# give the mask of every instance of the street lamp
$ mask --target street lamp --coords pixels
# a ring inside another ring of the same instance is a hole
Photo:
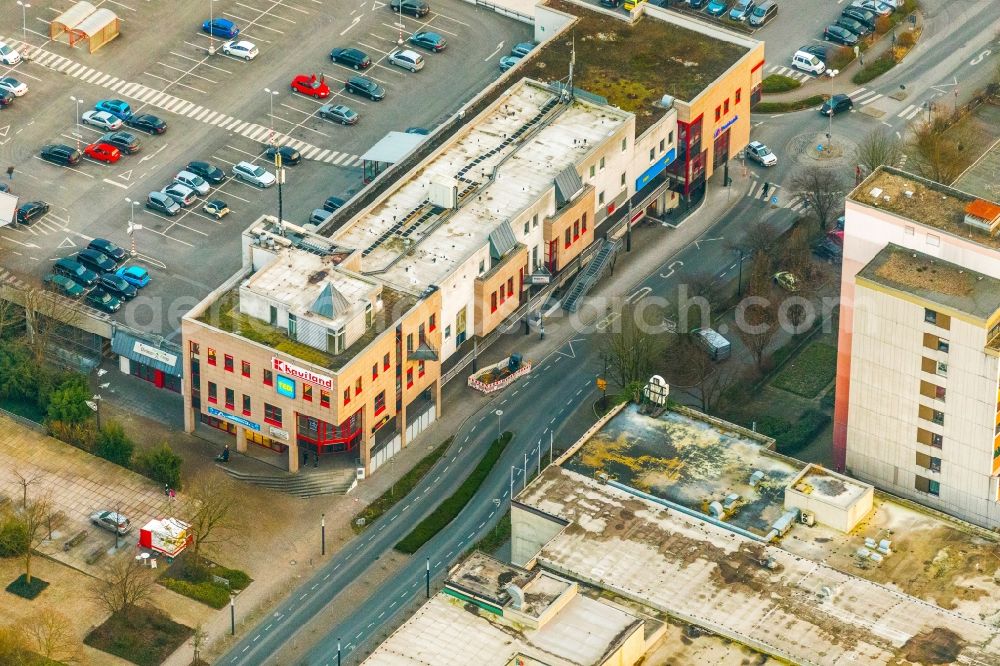
[[[133,257],[137,254],[135,237],[134,232],[143,228],[142,225],[136,225],[134,222],[134,212],[135,206],[140,205],[140,201],[135,201],[126,197],[125,201],[130,204],[130,219],[127,231],[130,238],[130,252]]]
[[[397,45],[401,47],[404,43],[403,34],[403,29],[404,25],[402,19],[402,2],[401,0],[397,6],[397,11],[398,15],[397,24],[399,28],[399,32],[398,36]]]
[[[497,409],[495,413],[498,419],[498,441],[502,438],[501,422],[501,418],[503,414],[503,410]]]
[[[735,248],[735,252],[737,252],[739,257],[738,262],[739,269],[738,270],[738,298],[742,298],[742,264],[745,257],[744,249],[740,248]]]
[[[71,101],[75,103],[74,121],[76,125],[76,130],[75,135],[77,139],[77,148],[79,151],[80,145],[80,140],[82,136],[82,130],[80,124],[80,106],[83,102],[82,98],[77,98],[74,96],[70,96]]]
[[[28,3],[24,2],[21,0],[17,0],[16,4],[22,7],[22,25],[23,41],[27,42],[26,41],[26,10],[32,6]]]
[[[209,53],[210,55],[214,54],[215,50],[214,43],[214,35],[213,31],[214,25],[214,4],[215,0],[209,0],[210,13],[209,34],[210,40]]]
[[[231,620],[231,635],[235,636],[235,616],[234,597],[231,593],[230,598]]]
[[[270,129],[269,144],[274,147],[273,104],[274,97],[278,95],[278,91],[273,91],[268,88],[264,88],[264,92],[269,95],[269,121]]]

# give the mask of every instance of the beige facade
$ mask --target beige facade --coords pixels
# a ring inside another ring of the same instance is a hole
[[[543,241],[546,247],[546,264],[553,273],[562,269],[588,246],[594,240],[595,192],[593,187],[587,186],[582,194],[573,202],[562,209],[556,211],[552,216],[545,219],[543,230]]]
[[[475,278],[475,335],[486,336],[520,306],[520,300],[527,268],[527,250],[525,246],[519,245],[489,270]]]

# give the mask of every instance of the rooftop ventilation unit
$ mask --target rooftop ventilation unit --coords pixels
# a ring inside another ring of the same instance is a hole
[[[511,606],[516,610],[520,610],[524,607],[525,599],[524,594],[520,587],[519,587],[513,583],[509,583],[503,588],[510,596],[512,601]]]
[[[446,209],[455,209],[458,205],[458,184],[456,180],[452,178],[444,176],[440,176],[433,179],[429,185],[429,201],[435,206]]]

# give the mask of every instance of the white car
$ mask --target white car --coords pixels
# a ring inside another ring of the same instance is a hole
[[[17,97],[22,96],[28,92],[28,85],[12,77],[6,77],[0,78],[0,89],[10,93]]]
[[[236,57],[242,58],[247,61],[254,59],[259,52],[256,46],[251,42],[243,40],[232,40],[222,44],[222,50],[224,54]]]
[[[21,61],[21,57],[18,51],[17,51],[4,42],[0,41],[0,62],[9,66],[13,66],[17,64]]]
[[[90,110],[85,112],[81,116],[83,123],[96,127],[111,131],[118,131],[123,125],[122,120],[107,112],[103,111]]]
[[[894,11],[894,7],[881,0],[855,0],[850,6],[855,7],[870,11],[880,16],[886,16],[890,14]]]
[[[766,167],[777,165],[777,158],[767,146],[758,141],[751,141],[747,147],[746,154],[748,158],[757,162]]]
[[[180,171],[175,177],[174,182],[185,186],[195,191],[199,195],[207,195],[210,189],[210,185],[201,177],[193,173],[186,171]]]
[[[266,188],[275,184],[276,180],[275,175],[260,166],[255,165],[245,161],[243,161],[233,166],[233,175],[238,179],[261,188]]]
[[[187,207],[196,201],[196,195],[193,189],[176,182],[169,185],[161,190],[164,195],[168,196],[181,206]]]

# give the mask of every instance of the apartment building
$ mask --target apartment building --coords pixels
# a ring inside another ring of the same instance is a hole
[[[1000,239],[1000,207],[956,190],[885,167],[872,174],[847,198],[835,418],[835,459],[838,467],[879,487],[986,527],[1000,525]]]

